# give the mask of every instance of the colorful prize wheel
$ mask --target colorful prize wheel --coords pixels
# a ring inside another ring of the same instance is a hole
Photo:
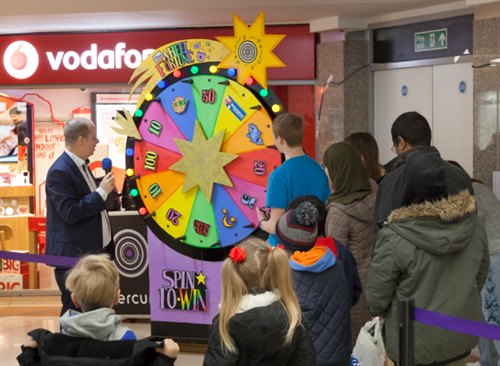
[[[271,123],[273,118],[282,111],[282,105],[274,94],[249,78],[244,86],[236,82],[236,69],[217,69],[218,62],[198,62],[184,67],[176,68],[153,86],[135,112],[133,119],[141,139],[128,137],[126,154],[127,174],[131,179],[131,194],[150,228],[163,242],[175,250],[196,259],[209,260],[221,260],[229,248],[252,233],[259,225],[255,210],[257,206],[265,206],[266,187],[269,174],[281,163],[281,154],[275,149]]]

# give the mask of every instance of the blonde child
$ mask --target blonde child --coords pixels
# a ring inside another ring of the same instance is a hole
[[[64,360],[67,364],[76,365],[85,364],[84,359],[89,359],[88,364],[93,364],[99,362],[100,365],[112,364],[117,358],[135,360],[130,364],[147,365],[155,361],[154,365],[172,366],[180,347],[172,340],[166,339],[162,345],[149,341],[136,341],[136,335],[132,330],[122,325],[121,317],[114,312],[113,306],[117,304],[120,296],[119,281],[119,274],[109,257],[105,255],[87,255],[78,261],[76,265],[69,273],[65,283],[67,288],[71,293],[71,299],[75,305],[81,312],[70,309],[61,317],[61,332],[64,336],[53,334],[48,331],[39,329],[29,333],[30,339],[22,348],[22,354],[18,357],[19,365],[39,365],[50,364],[57,359]],[[157,352],[140,352],[149,347],[154,348]],[[123,343],[98,341],[124,341]]]
[[[61,329],[63,334],[102,340],[135,340],[136,336],[132,330],[121,325],[121,317],[114,312],[113,307],[118,303],[120,295],[119,282],[119,275],[115,267],[109,258],[103,255],[89,255],[82,258],[69,273],[66,280],[66,287],[71,293],[71,299],[74,304],[81,312],[70,309],[61,317]]]
[[[210,330],[207,352],[204,359],[204,366],[245,365],[294,365],[311,366],[315,364],[314,348],[301,322],[301,310],[292,286],[291,272],[287,256],[283,250],[271,248],[262,240],[255,238],[249,238],[231,250],[222,267],[222,294],[219,314],[215,317]]]

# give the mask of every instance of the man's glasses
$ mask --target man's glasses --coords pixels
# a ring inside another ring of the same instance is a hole
[[[397,138],[393,143],[393,145],[391,147],[391,152],[397,155],[397,151],[396,150],[399,143],[399,138]]]

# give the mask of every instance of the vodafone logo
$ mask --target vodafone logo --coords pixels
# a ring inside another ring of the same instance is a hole
[[[67,84],[90,83],[118,83],[127,82],[130,77],[130,70],[135,70],[154,52],[154,48],[144,47],[143,32],[137,34],[127,33],[110,36],[109,34],[101,34],[89,35],[85,34],[51,35],[31,35],[5,39],[0,41],[0,84],[4,84],[4,80],[13,85],[34,84]],[[152,40],[153,44],[160,41]]]
[[[80,68],[87,70],[106,70],[127,68],[134,69],[140,65],[154,49],[145,49],[140,51],[135,49],[127,49],[125,42],[118,42],[113,49],[99,49],[97,43],[92,43],[89,48],[81,53],[73,50],[52,52],[52,51],[40,52],[46,55],[44,62],[48,62],[52,70],[57,71],[64,69],[70,71],[74,71]],[[17,79],[26,79],[33,75],[37,69],[39,64],[39,56],[37,51],[32,44],[26,41],[15,41],[7,47],[3,59],[5,68],[8,74]]]
[[[81,54],[73,50],[53,52],[46,52],[47,59],[52,70],[56,71],[63,68],[70,71],[74,71],[81,67],[86,70],[95,70],[99,69],[103,70],[120,69],[124,66],[130,69],[135,69],[155,50],[153,49],[145,49],[141,51],[134,49],[127,49],[126,42],[120,42],[115,45],[113,49],[105,49],[99,50],[98,46],[95,42],[90,45],[90,49],[85,50]]]
[[[3,56],[3,64],[5,69],[9,75],[17,79],[27,79],[35,73],[39,64],[39,56],[34,46],[28,42],[20,40],[22,41],[15,41],[7,47]]]

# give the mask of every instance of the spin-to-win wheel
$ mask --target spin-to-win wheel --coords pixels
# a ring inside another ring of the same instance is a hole
[[[225,248],[243,239],[259,227],[254,207],[265,205],[265,195],[268,176],[281,162],[280,152],[272,148],[274,144],[271,123],[276,112],[281,112],[281,105],[274,94],[249,78],[244,86],[236,82],[236,69],[217,69],[218,62],[200,62],[193,65],[178,68],[154,85],[134,114],[134,119],[140,138],[129,138],[127,142],[127,175],[133,178],[131,193],[148,225],[159,238],[174,249],[195,258],[211,260],[219,259],[226,252]],[[199,40],[206,43],[215,41]]]

